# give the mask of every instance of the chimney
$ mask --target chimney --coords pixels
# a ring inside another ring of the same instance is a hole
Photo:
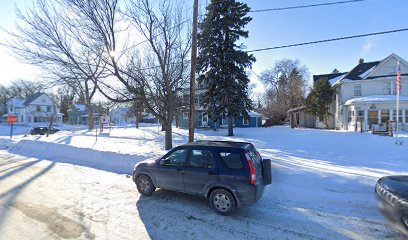
[[[364,59],[362,58],[359,59],[359,64],[360,64],[364,63]]]

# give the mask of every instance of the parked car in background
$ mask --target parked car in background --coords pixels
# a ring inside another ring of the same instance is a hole
[[[202,196],[208,199],[211,206],[217,213],[224,215],[228,215],[235,211],[237,207],[255,203],[260,199],[264,191],[265,185],[271,184],[272,179],[271,172],[271,161],[268,159],[262,159],[255,147],[251,143],[245,142],[209,141],[200,141],[176,147],[159,159],[140,162],[135,165],[133,175],[133,180],[136,184],[138,191],[143,195],[149,196],[154,192],[156,187],[166,189]]]
[[[43,135],[47,134],[48,130],[48,127],[37,127],[33,128],[30,132],[31,135]],[[53,134],[59,131],[60,131],[60,130],[53,127],[51,127],[50,130],[50,134]]]
[[[378,198],[378,206],[381,212],[392,222],[395,227],[408,236],[408,176],[388,176],[379,179],[376,185],[375,190],[376,194]]]

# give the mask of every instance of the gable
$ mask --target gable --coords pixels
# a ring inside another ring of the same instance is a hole
[[[380,63],[371,73],[366,76],[366,79],[370,79],[378,77],[391,76],[395,76],[397,71],[397,63],[398,59],[400,61],[401,73],[404,74],[408,73],[408,63],[403,59],[395,54],[392,54],[386,58],[380,62]]]
[[[52,100],[48,95],[44,94],[38,94],[29,102],[27,102],[29,98],[27,98],[25,105],[46,105],[50,106],[54,105],[53,101]]]

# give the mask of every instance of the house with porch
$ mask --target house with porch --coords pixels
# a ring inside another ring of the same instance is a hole
[[[62,125],[62,117],[63,115],[57,105],[47,94],[39,92],[31,95],[24,99],[16,98],[12,98],[8,100],[6,105],[7,113],[2,116],[6,117],[10,115],[14,115],[18,118],[16,124],[35,126],[48,124],[52,118],[53,125]]]
[[[194,126],[197,128],[226,128],[228,125],[228,119],[226,118],[218,121],[214,121],[208,117],[207,111],[202,104],[202,98],[205,91],[205,86],[197,84],[195,92],[195,103]],[[249,118],[240,117],[233,119],[233,126],[236,127],[246,128],[253,127],[261,127],[263,115],[259,113],[252,111],[248,111]],[[189,91],[184,91],[182,99],[183,106],[181,110],[178,114],[178,123],[180,128],[189,128]]]
[[[399,116],[398,123],[401,129],[408,129],[408,62],[396,54],[392,54],[380,61],[365,62],[362,58],[357,65],[348,72],[331,74],[317,75],[312,76],[314,81],[324,79],[330,82],[335,91],[335,95],[330,107],[332,115],[329,122],[330,128],[334,129],[354,131],[358,130],[381,129],[385,129],[385,125],[387,121],[391,121],[395,129],[396,119],[396,99],[397,87],[396,82],[397,62],[400,61],[401,77],[401,84]],[[315,126],[318,128],[324,128],[324,122],[320,119],[315,119]]]
[[[89,123],[89,114],[88,109],[85,104],[78,103],[73,105],[73,107],[69,110],[68,111],[68,122],[66,123],[73,125],[88,125]],[[92,105],[93,115],[94,125],[97,126],[99,125],[100,114],[96,105]]]

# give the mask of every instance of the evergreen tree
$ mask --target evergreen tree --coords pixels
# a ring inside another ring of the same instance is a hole
[[[255,59],[253,56],[242,50],[244,46],[242,44],[238,45],[237,42],[241,37],[248,38],[248,32],[243,29],[253,18],[246,16],[250,9],[247,5],[233,0],[228,0],[222,1],[216,0],[212,0],[207,8],[207,12],[203,22],[199,24],[198,43],[198,47],[199,51],[197,61],[198,82],[205,85],[207,89],[203,96],[203,104],[207,109],[209,117],[215,121],[228,117],[228,135],[233,136],[233,119],[241,116],[245,117],[249,117],[247,111],[252,109],[252,102],[249,97],[249,79],[246,73],[245,69],[251,66]]]
[[[332,114],[330,112],[330,105],[333,100],[334,91],[329,82],[325,79],[322,79],[315,82],[313,87],[305,102],[307,112],[312,115],[323,119],[327,129],[329,127],[328,122],[329,118]]]

